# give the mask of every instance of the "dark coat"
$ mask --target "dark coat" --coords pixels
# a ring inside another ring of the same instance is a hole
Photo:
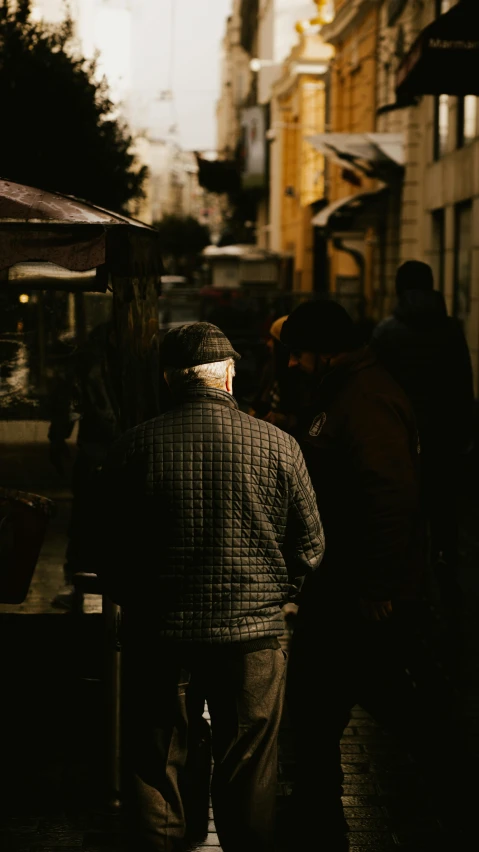
[[[301,443],[316,494],[326,537],[326,551],[319,582],[345,598],[367,597],[382,600],[415,596],[422,567],[422,527],[420,505],[418,438],[413,412],[404,392],[379,364],[370,349],[366,347],[350,354],[344,362],[325,375],[316,391]],[[303,598],[307,605],[306,584]]]
[[[299,446],[291,436],[238,410],[237,402],[226,392],[197,386],[189,389],[180,402],[168,412],[127,432],[112,449],[103,471],[102,503],[107,510],[103,527],[104,581],[111,597],[154,627],[157,638],[187,641],[232,643],[278,636],[285,630],[281,609],[296,578],[316,568],[322,559],[324,544],[316,500]]]
[[[121,434],[120,415],[120,375],[118,363],[118,353],[109,340],[112,327],[112,323],[103,323],[95,328],[90,334],[86,344],[73,355],[69,370],[53,396],[49,440],[54,443],[64,441],[71,435],[76,422],[79,422],[77,442],[84,455],[99,464],[104,460],[108,449]]]
[[[272,411],[280,412],[286,414],[296,414],[301,400],[302,376],[298,370],[289,368],[288,364],[289,358],[289,351],[278,341],[274,339],[272,351],[268,351],[266,362],[261,375],[259,387],[256,395],[250,404],[257,416],[261,417]]]
[[[373,334],[373,346],[383,364],[406,392],[413,405],[424,452],[432,451],[458,453],[465,451],[472,441],[473,429],[474,397],[471,361],[467,345],[459,323],[448,315],[442,294],[436,291],[421,292],[412,290],[402,293],[393,315],[378,325]]]

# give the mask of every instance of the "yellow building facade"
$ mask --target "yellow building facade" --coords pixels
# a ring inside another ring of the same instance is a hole
[[[326,77],[332,50],[316,32],[301,35],[300,44],[294,49],[284,66],[283,73],[273,88],[270,129],[271,142],[270,161],[270,227],[271,247],[292,257],[294,264],[293,289],[299,291],[313,291],[314,261],[314,235],[312,223],[316,203],[324,199],[325,185],[324,157],[307,142],[308,135],[324,131],[326,116]]]
[[[378,4],[373,0],[336,0],[334,20],[323,28],[322,37],[334,47],[334,58],[332,62],[329,80],[329,99],[328,132],[350,134],[372,133],[376,128],[376,98],[378,15]],[[349,235],[349,245],[356,243],[355,251],[363,255],[362,269],[358,270],[358,262],[352,252],[335,247],[342,234],[330,235],[328,242],[330,290],[338,293],[341,287],[353,289],[359,277],[361,293],[369,303],[373,296],[374,247],[377,241],[373,232],[370,228],[366,234]],[[330,204],[355,194],[373,190],[377,187],[377,182],[355,168],[349,169],[329,159],[327,166],[326,195]]]

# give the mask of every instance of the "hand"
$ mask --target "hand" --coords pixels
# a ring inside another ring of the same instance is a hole
[[[283,613],[286,620],[293,620],[297,616],[299,608],[298,605],[293,602],[289,601],[283,607]]]
[[[392,613],[392,601],[379,601],[362,598],[360,600],[360,607],[362,616],[369,621],[384,621],[388,619]]]
[[[65,476],[64,461],[70,457],[70,451],[65,441],[61,440],[57,441],[51,442],[49,456],[50,454],[50,460],[59,475],[63,477]]]

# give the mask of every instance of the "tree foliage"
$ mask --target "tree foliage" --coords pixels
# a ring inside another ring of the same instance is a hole
[[[161,233],[161,242],[164,254],[172,271],[188,274],[196,264],[199,254],[211,242],[209,229],[192,216],[168,215],[154,225]]]
[[[97,81],[95,62],[77,55],[74,48],[74,27],[69,17],[57,28],[31,19],[31,0],[0,0],[0,105],[2,112],[2,132],[0,136],[0,173],[3,178],[80,197],[104,207],[121,212],[130,200],[141,197],[146,168],[138,168],[132,149],[133,141],[127,129],[116,116],[105,81]]]

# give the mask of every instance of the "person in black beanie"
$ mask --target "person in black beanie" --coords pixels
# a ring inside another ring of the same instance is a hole
[[[201,795],[201,789],[186,790],[190,744],[198,742],[197,730],[207,700],[211,721],[214,767],[211,790],[216,830],[223,852],[269,852],[273,849],[277,767],[277,739],[283,703],[285,661],[279,640],[285,630],[282,608],[296,588],[297,579],[318,567],[324,551],[322,528],[312,487],[299,446],[290,435],[239,410],[232,393],[237,352],[219,328],[204,321],[168,331],[161,356],[173,400],[171,410],[127,432],[112,449],[103,470],[104,486],[103,577],[106,593],[123,608],[123,649],[126,656],[127,740],[131,780],[132,848],[135,852],[176,852],[192,839],[185,802]]]
[[[405,391],[412,402],[419,430],[424,485],[430,532],[431,562],[444,589],[446,599],[450,597],[451,583],[457,571],[458,553],[458,529],[456,500],[460,459],[473,448],[474,391],[471,361],[468,347],[459,323],[448,315],[443,295],[435,290],[431,266],[420,261],[407,261],[398,268],[396,279],[397,304],[392,315],[376,326],[372,342],[379,359]]]
[[[419,441],[412,407],[405,393],[378,361],[373,351],[360,343],[355,325],[345,310],[332,300],[317,300],[299,305],[282,326],[281,341],[290,351],[290,366],[305,371],[312,385],[312,400],[308,411],[303,413],[303,434],[298,436],[315,490],[325,531],[326,551],[320,570],[303,584],[292,639],[288,671],[288,703],[296,741],[296,777],[292,798],[293,848],[310,848],[315,836],[328,839],[328,851],[347,848],[347,824],[343,810],[340,741],[354,705],[359,704],[400,735],[434,773],[438,740],[445,741],[444,727],[435,724],[441,714],[430,702],[418,678],[417,689],[412,681],[417,661],[408,652],[414,645],[414,625],[421,617],[421,585],[424,567],[424,527],[420,503]],[[437,685],[439,706],[445,709],[441,684]],[[440,758],[447,764],[445,745]]]

